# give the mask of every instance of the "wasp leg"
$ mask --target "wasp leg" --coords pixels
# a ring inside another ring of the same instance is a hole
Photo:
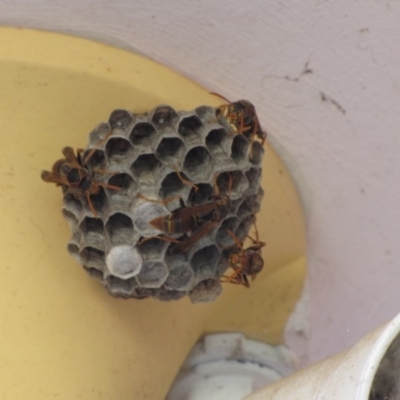
[[[184,204],[182,197],[179,195],[175,196],[162,200],[151,199],[139,193],[137,196],[149,202],[158,203],[165,205],[175,200],[179,200],[181,205]]]
[[[195,190],[196,194],[198,190],[198,186],[197,186],[192,182],[184,178],[183,177],[181,173],[178,168],[178,167],[175,166],[174,168],[179,178],[182,182],[183,183],[188,186],[192,187]]]
[[[118,186],[115,186],[103,183],[97,183],[99,182],[95,183],[99,186],[114,190],[121,190],[122,188]]]
[[[90,198],[90,195],[87,191],[86,196],[89,207],[93,214],[95,218],[98,218],[98,215],[96,211]]]
[[[227,281],[229,280],[220,279],[221,284],[222,283],[226,283],[237,284],[245,286],[247,288],[251,287],[250,286],[246,275],[242,274],[232,280]],[[224,276],[220,277],[223,278],[227,278]]]
[[[152,239],[157,239],[173,243],[180,243],[180,241],[176,239],[166,236],[158,235],[160,236],[151,236],[143,238],[139,241],[137,243],[139,246],[148,241]]]

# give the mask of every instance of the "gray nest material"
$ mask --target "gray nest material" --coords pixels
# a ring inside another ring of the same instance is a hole
[[[224,108],[200,107],[191,112],[177,111],[166,105],[160,105],[147,114],[135,114],[125,110],[116,110],[112,112],[107,123],[102,123],[90,133],[88,146],[75,155],[70,147],[63,149],[65,159],[56,162],[51,173],[44,170],[41,177],[48,182],[54,182],[62,186],[64,195],[63,215],[70,224],[72,235],[68,245],[68,251],[92,277],[100,281],[112,296],[126,298],[138,298],[154,297],[162,300],[176,300],[188,295],[193,302],[206,302],[214,300],[221,292],[220,278],[229,267],[231,254],[238,249],[228,230],[234,233],[239,241],[243,241],[254,223],[263,195],[260,185],[261,167],[264,151],[259,135],[253,137],[248,129],[241,131],[239,121],[232,120]],[[181,207],[188,208],[185,212],[194,228],[186,232],[179,232],[180,222],[166,222],[168,228],[175,228],[176,232],[159,231],[151,222],[167,216]],[[199,216],[192,212],[191,207],[214,203],[212,210]],[[181,242],[190,243],[182,250]]]

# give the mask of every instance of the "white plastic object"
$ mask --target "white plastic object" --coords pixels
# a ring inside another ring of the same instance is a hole
[[[240,333],[224,333],[205,336],[202,341],[196,344],[187,358],[168,395],[166,400],[219,400],[224,399],[239,400],[256,390],[293,372],[296,364],[295,358],[285,346],[272,346],[265,343],[247,339]]]
[[[338,400],[400,400],[399,386],[400,368],[400,313],[390,322],[378,328],[366,336],[350,349],[342,352],[323,361],[272,384],[246,397],[246,400]]]

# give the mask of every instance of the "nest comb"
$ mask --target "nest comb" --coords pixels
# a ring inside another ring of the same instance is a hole
[[[264,153],[262,144],[265,138],[256,120],[248,121],[241,119],[227,106],[216,108],[203,106],[191,111],[176,111],[168,105],[162,105],[145,114],[135,114],[125,110],[116,110],[112,112],[107,123],[102,123],[90,133],[88,146],[75,154],[70,147],[63,150],[65,158],[55,163],[52,172],[43,172],[42,179],[63,186],[63,214],[72,229],[72,236],[68,244],[68,251],[91,276],[101,282],[110,294],[116,297],[139,299],[153,297],[163,300],[175,300],[188,295],[193,303],[211,301],[222,292],[220,278],[230,266],[230,255],[236,245],[227,231],[233,232],[240,242],[246,238],[260,208],[263,192],[260,186],[262,161]],[[207,213],[199,223],[200,227],[208,224],[207,232],[195,241],[191,237],[196,231],[183,233],[163,233],[149,222],[170,215],[174,210],[216,203],[223,198],[228,198],[223,207],[215,207],[218,215]],[[194,241],[185,251],[176,251],[177,242]],[[249,123],[256,123],[258,130],[249,129]]]

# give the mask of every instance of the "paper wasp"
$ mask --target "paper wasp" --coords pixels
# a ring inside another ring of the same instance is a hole
[[[155,228],[165,233],[174,234],[178,233],[183,234],[193,230],[205,222],[220,219],[220,208],[230,204],[230,198],[226,195],[218,195],[210,202],[202,205],[190,206],[186,206],[180,197],[180,205],[182,206],[166,216],[159,217],[148,222]]]
[[[78,148],[76,155],[72,147],[65,147],[61,150],[65,158],[55,162],[52,168],[52,171],[42,171],[41,178],[46,182],[54,183],[58,186],[62,186],[66,191],[70,193],[80,200],[83,197],[85,197],[92,213],[97,219],[97,214],[90,197],[99,193],[101,188],[107,188],[115,190],[120,190],[120,187],[110,185],[99,181],[95,179],[96,172],[105,173],[88,167],[87,162],[94,153],[93,149],[85,159],[83,159],[83,150]]]
[[[212,214],[212,216],[208,221],[201,224],[195,229],[191,233],[191,235],[178,241],[173,241],[174,244],[170,247],[169,252],[172,254],[179,253],[183,253],[189,250],[195,243],[214,229],[221,222],[222,218],[221,212],[219,208],[215,208]]]
[[[214,189],[215,193],[210,202],[205,204],[192,206],[186,206],[181,197],[173,197],[160,202],[165,204],[174,200],[179,199],[181,206],[168,215],[159,217],[149,221],[150,225],[167,234],[187,234],[191,234],[181,239],[176,239],[166,235],[153,236],[142,239],[139,244],[141,244],[148,240],[156,238],[174,243],[170,248],[170,253],[185,252],[188,250],[200,239],[206,235],[219,224],[226,213],[227,213],[231,203],[229,194],[219,194],[218,186],[214,182]],[[197,188],[194,184],[183,179],[178,170],[177,172],[178,176],[184,183]],[[230,193],[232,182],[231,176],[229,176],[228,193]],[[142,198],[152,201],[156,200],[147,199],[142,196]]]
[[[234,252],[229,258],[230,266],[234,271],[230,276],[221,276],[221,282],[237,284],[241,284],[249,289],[250,285],[248,277],[254,280],[264,267],[264,261],[261,254],[261,249],[267,244],[264,242],[260,242],[257,228],[254,222],[256,238],[254,239],[249,236],[248,237],[252,242],[251,246],[245,249],[243,247],[243,242],[240,241],[232,231],[228,230],[226,231],[234,241],[238,252]]]
[[[233,127],[235,131],[245,135],[251,142],[257,137],[261,140],[261,144],[263,145],[266,139],[266,133],[262,131],[255,109],[253,104],[247,100],[240,100],[235,102],[231,102],[224,97],[217,93],[211,92],[210,94],[220,97],[228,103],[217,108],[217,118],[224,117]]]

